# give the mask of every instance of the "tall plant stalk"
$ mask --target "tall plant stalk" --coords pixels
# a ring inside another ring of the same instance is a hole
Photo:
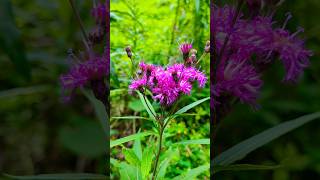
[[[162,123],[159,122],[161,121],[158,121],[160,125],[159,138],[158,152],[157,152],[155,164],[152,175],[152,180],[155,180],[157,172],[157,170],[159,162],[160,154],[161,154],[162,144],[163,134],[165,127]]]

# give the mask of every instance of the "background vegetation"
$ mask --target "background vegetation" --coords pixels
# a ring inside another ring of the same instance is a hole
[[[130,45],[134,54],[136,63],[143,60],[147,63],[162,65],[172,64],[174,62],[182,62],[181,54],[178,49],[178,44],[186,41],[193,42],[193,47],[198,50],[198,58],[203,53],[204,47],[207,40],[209,40],[209,1],[179,0],[145,1],[137,1],[131,0],[117,1],[115,0],[111,2],[111,90],[111,117],[126,116],[140,116],[149,117],[139,99],[128,94],[128,86],[131,80],[130,75],[131,63],[124,50],[126,46]],[[209,162],[209,145],[173,145],[176,141],[209,138],[209,101],[187,112],[193,115],[187,117],[174,119],[169,125],[166,132],[171,135],[166,140],[164,153],[167,151],[176,152],[173,159],[170,163],[166,177],[174,177],[181,174],[189,169],[195,168]],[[113,140],[136,133],[136,132],[150,129],[152,123],[143,119],[127,120],[111,119],[112,136],[111,140]],[[206,87],[200,90],[195,87],[191,97],[185,96],[180,102],[179,107],[185,106],[199,99],[209,96],[209,82]],[[111,149],[112,154],[112,158],[125,162],[120,145]],[[209,77],[209,55],[202,62],[202,69]],[[144,138],[142,142],[143,148],[152,145],[152,139],[148,138]],[[202,179],[209,179],[209,170],[198,177]],[[112,165],[112,174],[115,178],[119,176],[116,168]],[[125,147],[132,147],[133,142],[125,144]]]
[[[306,70],[303,76],[297,84],[285,84],[281,82],[284,72],[282,65],[278,61],[263,77],[264,81],[264,85],[259,103],[262,107],[258,111],[254,111],[245,105],[238,104],[224,121],[221,127],[217,133],[217,137],[214,148],[217,154],[238,143],[264,130],[286,121],[296,118],[303,115],[319,111],[320,107],[320,75],[319,71],[320,65],[319,57],[320,43],[320,27],[318,23],[320,3],[319,1],[308,0],[304,1],[292,0],[290,1],[285,1],[276,13],[277,24],[281,24],[285,21],[285,12],[291,12],[293,17],[289,22],[287,26],[292,32],[296,32],[296,27],[300,26],[304,28],[306,32],[299,34],[306,39],[307,47],[313,51],[314,55],[311,59],[311,65]],[[320,122],[316,120],[272,142],[248,155],[247,157],[236,163],[243,164],[249,163],[256,164],[280,164],[284,167],[269,171],[227,171],[216,173],[216,179],[237,179],[241,180],[252,179],[273,179],[277,180],[306,179],[319,179],[320,175],[319,141],[320,137],[318,133]],[[232,3],[232,1],[222,1],[218,4]]]
[[[1,68],[0,75],[0,165],[0,172],[19,175],[46,173],[85,172],[105,173],[105,141],[102,130],[94,114],[94,109],[86,98],[77,91],[70,104],[64,104],[61,100],[61,88],[58,80],[61,73],[67,73],[70,62],[67,58],[67,52],[71,47],[77,54],[79,49],[83,49],[80,29],[67,0],[50,0],[46,1],[38,0],[27,1],[15,0],[0,0],[0,64]],[[95,24],[94,20],[91,16],[92,1],[78,0],[76,2],[87,31]]]

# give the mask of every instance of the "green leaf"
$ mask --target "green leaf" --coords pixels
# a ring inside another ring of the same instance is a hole
[[[101,101],[97,100],[94,96],[93,92],[90,90],[88,90],[82,89],[82,91],[86,97],[87,97],[94,107],[95,111],[96,114],[104,131],[107,138],[108,140],[109,138],[109,124],[108,115],[105,109],[105,107]]]
[[[293,120],[282,123],[276,126],[266,130],[248,139],[243,141],[227,150],[216,157],[213,161],[214,166],[217,165],[229,165],[234,162],[243,158],[248,154],[253,151],[260,147],[281,136],[311,121],[319,118],[320,116],[320,111],[315,113],[303,116]]]
[[[112,89],[114,90],[110,90],[110,97],[114,97],[125,93],[127,90],[128,89]]]
[[[108,147],[106,141],[104,133],[100,127],[98,123],[85,119],[76,118],[73,123],[73,126],[67,127],[63,127],[59,132],[59,140],[62,145],[74,153],[78,155],[95,158],[100,156],[104,154]]]
[[[141,100],[137,99],[136,100],[130,101],[128,105],[129,108],[136,112],[140,112],[144,110],[145,110],[145,108]]]
[[[138,119],[151,120],[149,118],[138,116],[122,116],[120,117],[111,117],[111,119],[130,119],[131,120]]]
[[[147,132],[143,132],[127,136],[116,140],[110,141],[110,148],[111,148],[118,145],[131,141],[132,141],[139,138],[146,136],[152,135],[156,135],[155,133],[150,131],[145,131]]]
[[[185,145],[194,144],[205,144],[209,145],[210,143],[210,139],[199,139],[195,140],[190,140],[182,141],[174,144],[181,144]]]
[[[116,159],[112,158],[110,158],[110,164],[118,168],[120,166],[120,162]]]
[[[175,115],[179,115],[184,113],[196,106],[210,99],[210,97],[206,97],[208,98],[201,99],[186,106],[182,108],[175,113]]]
[[[206,164],[190,170],[186,173],[178,176],[172,179],[175,180],[182,180],[180,179],[187,180],[194,180],[196,177],[204,172],[209,170],[210,166],[209,164]]]
[[[0,98],[9,98],[21,95],[27,95],[36,93],[40,93],[45,91],[49,89],[49,86],[45,85],[38,85],[40,86],[23,87],[17,88],[6,90],[0,92]]]
[[[163,180],[165,177],[166,171],[168,167],[170,162],[173,158],[173,157],[177,157],[179,156],[179,152],[178,149],[174,149],[176,150],[168,150],[164,156],[165,157],[167,157],[160,163],[158,172],[156,177],[157,177],[158,180]]]
[[[122,152],[124,155],[127,162],[132,165],[136,166],[140,166],[140,162],[141,163],[139,159],[136,155],[134,151],[130,149],[124,148],[122,151]]]
[[[104,175],[99,174],[83,173],[63,173],[61,174],[44,174],[25,176],[17,176],[6,174],[3,175],[6,176],[6,177],[18,180],[92,180],[105,180],[107,177]]]
[[[141,171],[142,177],[143,179],[147,179],[148,176],[151,169],[151,167],[153,160],[153,148],[152,146],[150,147],[146,147],[144,150],[141,163]]]
[[[121,163],[120,164],[120,170],[119,168],[120,175],[120,179],[123,180],[140,180],[141,178],[141,174],[139,168],[128,164],[123,162]]]
[[[153,113],[155,115],[156,113],[153,107],[147,98],[146,96],[144,99],[144,95],[142,95],[139,91],[135,91],[138,93],[140,100],[147,111],[150,117],[154,119]],[[145,101],[146,99],[146,103]]]
[[[141,142],[140,138],[137,138],[134,142],[133,148],[136,155],[139,159],[140,161],[142,158],[142,153]]]
[[[26,79],[30,79],[31,73],[31,69],[29,64],[27,60],[24,48],[24,45],[21,39],[21,36],[17,27],[16,26],[14,21],[12,5],[10,0],[1,0],[0,3],[0,43],[0,48],[4,50],[2,51],[7,54],[12,62],[14,63],[16,67],[18,72]]]
[[[245,164],[233,164],[235,165],[219,166],[214,166],[214,173],[216,173],[222,171],[237,171],[254,170],[271,170],[276,169],[282,167],[281,165],[272,165],[274,166],[268,165],[263,165]]]

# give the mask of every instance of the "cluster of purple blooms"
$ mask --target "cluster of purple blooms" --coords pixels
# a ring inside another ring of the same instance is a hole
[[[93,51],[93,46],[98,45],[105,36],[106,32],[106,27],[107,9],[106,4],[99,4],[92,9],[92,15],[96,20],[96,27],[103,30],[98,33],[94,30],[89,33],[89,42],[85,43],[91,47],[87,47],[86,51],[82,53],[80,57],[78,57],[71,52],[69,53],[69,57],[72,59],[73,63],[68,73],[64,74],[60,76],[60,81],[63,89],[64,95],[66,91],[71,91],[71,96],[76,88],[80,88],[85,86],[89,86],[93,91],[97,99],[101,100],[103,103],[107,103],[106,95],[107,90],[107,86],[105,82],[109,71],[109,62],[107,59],[107,50],[105,47],[105,51],[101,56]],[[64,102],[70,100],[70,96],[65,94],[64,98]],[[98,38],[100,41],[97,41]]]
[[[140,62],[139,66],[141,71],[135,80],[134,79],[129,88],[132,90],[138,90],[144,92],[147,88],[151,91],[153,95],[153,99],[159,101],[161,105],[168,106],[172,105],[183,94],[190,95],[192,89],[192,85],[194,81],[198,82],[199,87],[204,87],[207,80],[206,75],[202,72],[194,67],[195,55],[193,52],[189,57],[190,52],[192,49],[192,45],[188,43],[182,43],[179,48],[185,60],[185,64],[179,63],[170,65],[165,68],[156,65],[150,64],[145,64],[144,62]]]
[[[290,33],[285,27],[292,14],[288,13],[286,21],[281,27],[275,27],[275,22],[272,15],[263,16],[258,14],[247,18],[240,11],[233,7],[227,5],[223,7],[214,6],[211,30],[213,32],[215,40],[214,45],[216,55],[213,63],[217,66],[215,80],[215,84],[211,84],[213,96],[213,103],[215,106],[221,104],[223,97],[228,97],[232,96],[238,98],[241,102],[256,106],[256,100],[259,94],[259,91],[263,83],[261,76],[262,71],[276,59],[280,59],[286,71],[284,81],[289,82],[296,82],[303,71],[309,64],[309,58],[313,53],[305,48],[303,40],[297,37],[298,33],[304,30],[298,27],[298,31],[294,33]]]

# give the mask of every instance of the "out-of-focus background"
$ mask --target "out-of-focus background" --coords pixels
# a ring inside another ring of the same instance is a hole
[[[146,63],[151,63],[164,66],[177,62],[182,62],[182,58],[178,48],[179,44],[185,41],[193,42],[193,48],[198,50],[198,59],[203,52],[206,42],[210,38],[209,28],[210,10],[209,5],[209,1],[187,0],[163,0],[159,1],[155,0],[149,1],[128,0],[118,1],[111,1],[111,42],[111,80],[111,116],[115,117],[124,116],[138,116],[149,117],[138,97],[134,97],[128,93],[128,86],[131,81],[130,75],[131,63],[125,52],[124,48],[130,44],[136,64],[142,60]],[[208,101],[187,112],[194,115],[174,119],[167,128],[166,133],[170,135],[164,144],[164,153],[170,150],[178,153],[170,163],[165,177],[174,177],[188,171],[201,165],[209,163],[209,145],[175,145],[173,143],[185,140],[209,138],[209,119],[210,111]],[[150,130],[153,124],[149,121],[138,119],[123,120],[115,119],[111,119],[111,141],[125,136],[133,134],[139,131]],[[210,96],[209,82],[203,90],[195,86],[190,96],[184,96],[178,106],[181,108],[197,100]],[[111,149],[111,157],[121,162],[125,162],[120,145]],[[201,62],[201,70],[209,76],[209,55]],[[112,165],[112,177],[116,179],[120,176],[116,167]],[[143,148],[150,145],[150,137],[142,139]],[[197,178],[204,179],[209,179],[209,170]],[[131,149],[133,143],[124,144]]]
[[[84,49],[80,29],[68,1],[64,0],[33,0],[29,1],[13,0],[0,0],[0,7],[0,101],[0,173],[23,175],[46,173],[85,172],[104,173],[106,166],[105,151],[106,145],[102,129],[95,116],[93,107],[83,95],[77,91],[71,102],[67,105],[61,101],[61,88],[58,80],[61,73],[67,73],[70,62],[67,58],[67,52],[71,47],[76,54]],[[77,0],[76,5],[84,22],[87,33],[94,25],[94,19],[89,15],[94,1],[82,0]]]
[[[319,17],[320,1],[310,0],[287,0],[280,6],[275,15],[275,19],[277,19],[277,25],[282,25],[286,18],[285,13],[291,12],[293,17],[286,26],[294,33],[299,25],[304,28],[305,32],[298,35],[305,38],[307,47],[313,51],[314,55],[311,59],[311,64],[297,84],[285,84],[281,81],[284,74],[284,70],[282,65],[279,61],[271,67],[263,77],[264,84],[259,102],[261,109],[254,111],[246,105],[238,104],[224,121],[217,134],[217,139],[214,147],[217,154],[246,139],[264,130],[272,127],[278,124],[298,117],[306,114],[315,112],[320,110],[320,56],[319,52],[320,48],[320,30]],[[264,179],[287,180],[302,179],[320,179],[320,148],[319,144],[320,136],[319,130],[320,124],[319,120],[315,120],[275,140],[250,154],[244,159],[236,163],[263,164],[280,164],[285,167],[268,171],[239,171],[221,172],[215,175],[215,179],[220,180],[242,180],[253,179],[257,180]],[[229,3],[226,1],[222,1],[218,4],[224,4]]]

